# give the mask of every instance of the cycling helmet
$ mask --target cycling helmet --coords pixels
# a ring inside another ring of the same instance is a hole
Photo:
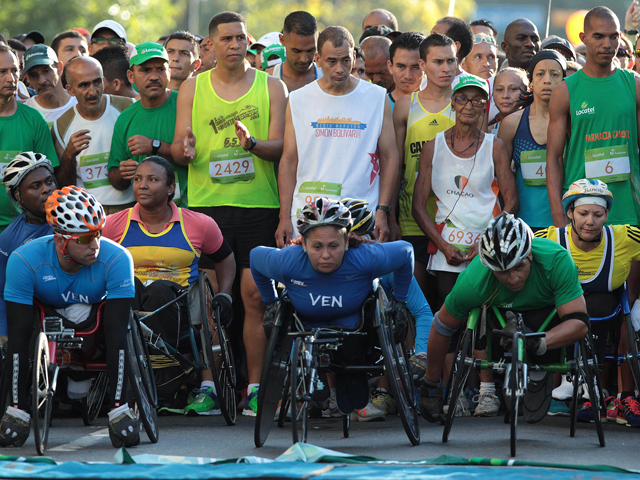
[[[20,153],[7,165],[3,178],[3,183],[6,188],[7,195],[14,200],[18,200],[15,194],[18,187],[26,175],[37,168],[44,167],[48,169],[53,176],[54,174],[53,168],[50,161],[45,155],[29,151]]]
[[[354,233],[361,236],[371,233],[375,226],[375,218],[371,210],[367,208],[368,202],[365,200],[360,200],[349,198],[345,198],[340,201],[349,209],[353,224],[350,230]]]
[[[597,179],[590,180],[586,179],[581,179],[572,183],[567,191],[563,196],[562,203],[565,213],[573,206],[575,201],[581,198],[588,197],[599,197],[606,201],[607,209],[611,210],[613,202],[613,195],[608,189],[607,184]]]
[[[530,254],[533,234],[527,223],[513,215],[504,212],[490,221],[487,227],[480,237],[478,250],[481,261],[486,267],[494,271],[506,271],[518,264]]]
[[[47,200],[46,207],[46,217],[47,221],[53,228],[56,233],[75,233],[79,234],[96,232],[101,230],[105,226],[106,216],[103,207],[93,196],[84,189],[74,186],[66,186],[59,190],[55,190]]]
[[[350,230],[352,225],[352,219],[348,208],[340,202],[322,197],[304,206],[299,215],[297,221],[297,227],[300,234],[303,235],[313,227],[332,225]]]

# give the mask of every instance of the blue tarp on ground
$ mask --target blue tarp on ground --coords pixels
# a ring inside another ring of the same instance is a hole
[[[118,451],[115,464],[66,462],[57,464],[51,459],[0,456],[0,478],[95,479],[195,479],[268,478],[330,480],[345,479],[354,480],[405,479],[446,480],[469,479],[484,479],[488,475],[495,479],[528,480],[532,478],[566,480],[574,479],[587,480],[627,479],[640,472],[607,466],[581,466],[561,465],[498,459],[470,459],[452,456],[442,456],[435,459],[397,462],[362,456],[354,456],[306,444],[299,444],[293,446],[275,460],[253,457],[220,460],[211,458],[183,457],[143,454],[131,457],[125,449]]]

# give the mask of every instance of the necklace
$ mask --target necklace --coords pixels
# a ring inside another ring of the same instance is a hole
[[[455,138],[454,131],[455,127],[452,127],[451,132],[451,148],[453,152],[460,154],[471,148],[476,142],[478,138],[478,137],[465,148],[464,149],[459,151],[455,149]]]

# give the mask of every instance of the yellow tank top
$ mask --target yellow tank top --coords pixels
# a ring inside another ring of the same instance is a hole
[[[455,114],[449,103],[441,112],[435,113],[428,112],[422,105],[417,92],[411,94],[411,103],[407,123],[407,127],[404,148],[404,174],[402,182],[402,189],[399,202],[400,209],[399,222],[401,230],[403,236],[423,236],[424,234],[413,218],[412,213],[412,202],[415,184],[417,177],[420,154],[424,143],[435,138],[436,134],[452,127],[455,123]],[[430,218],[435,219],[435,198],[432,192],[428,200],[427,209]]]
[[[247,93],[235,101],[227,101],[220,98],[211,85],[210,73],[197,76],[192,115],[193,132],[196,138],[196,157],[189,167],[189,205],[195,207],[230,206],[248,208],[279,208],[279,203],[274,163],[259,158],[242,148],[235,133],[234,120],[240,120],[257,140],[268,140],[270,105],[268,87],[268,73],[256,70],[253,85]]]

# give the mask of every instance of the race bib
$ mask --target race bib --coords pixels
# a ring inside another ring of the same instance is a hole
[[[17,155],[22,152],[18,151],[0,151],[0,178],[4,176],[5,170],[7,166],[15,157]]]
[[[298,192],[299,194],[299,198],[304,206],[322,197],[325,197],[336,200],[341,200],[341,192],[342,186],[340,183],[322,182],[305,182],[301,184]],[[299,209],[297,213],[299,215]]]
[[[80,156],[79,160],[80,176],[86,189],[93,189],[110,185],[108,178],[108,174],[107,165],[109,156],[109,152]]]
[[[630,161],[627,145],[616,145],[618,146],[603,147],[587,150],[585,150],[585,169],[586,177],[590,179],[599,179],[606,183],[626,181],[630,179]]]
[[[533,150],[521,152],[520,157],[521,170],[524,184],[528,186],[542,186],[546,185],[546,150]]]
[[[255,168],[252,154],[240,147],[232,147],[214,150],[210,153],[209,174],[213,183],[232,183],[242,181],[249,181],[255,178]]]
[[[449,225],[445,225],[441,233],[442,238],[449,244],[454,246],[464,253],[468,251],[471,246],[475,244],[482,233],[482,231],[476,231],[460,229]]]

